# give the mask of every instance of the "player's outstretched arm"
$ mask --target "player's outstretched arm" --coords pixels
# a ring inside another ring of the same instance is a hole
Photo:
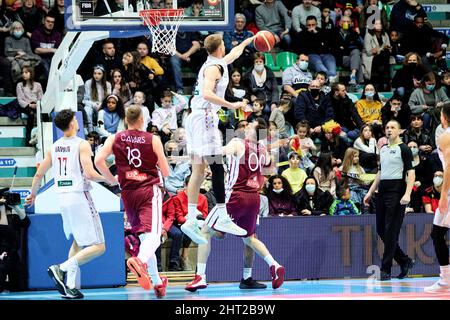
[[[108,182],[106,179],[95,171],[91,157],[92,156],[92,152],[90,144],[86,141],[82,141],[80,144],[80,162],[83,169],[84,176],[89,180],[96,182]]]
[[[157,164],[163,176],[164,177],[170,176],[169,175],[169,165],[165,156],[163,146],[161,141],[159,137],[155,135],[153,135],[152,142],[153,150],[157,156],[158,159]]]
[[[52,167],[51,151],[47,152],[44,159],[39,166],[35,175],[33,179],[32,184],[31,193],[26,197],[25,202],[26,205],[29,206],[33,205],[38,191],[40,187],[41,181],[44,176],[49,169]]]
[[[231,155],[238,156],[242,155],[245,151],[245,146],[243,142],[238,139],[234,138],[228,144],[222,148],[222,154],[225,155]]]
[[[255,36],[253,36],[251,37],[246,39],[241,43],[235,47],[223,58],[226,62],[227,64],[231,64],[233,62],[241,56],[244,50],[247,45],[251,44]]]
[[[107,181],[111,184],[117,184],[117,180],[112,174],[106,164],[106,160],[108,156],[110,156],[113,152],[113,146],[115,135],[110,135],[106,140],[103,146],[99,151],[96,156],[94,162],[96,167]]]

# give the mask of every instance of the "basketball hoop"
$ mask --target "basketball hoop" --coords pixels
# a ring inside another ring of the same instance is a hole
[[[174,55],[176,50],[176,35],[181,22],[184,17],[184,9],[150,9],[148,10],[141,10],[139,14],[143,20],[145,25],[149,28],[152,38],[152,52],[157,52],[169,55]]]

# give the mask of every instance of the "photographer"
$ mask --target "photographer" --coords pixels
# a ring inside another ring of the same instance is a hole
[[[26,271],[22,264],[19,252],[21,245],[21,233],[22,229],[26,229],[30,226],[30,221],[24,210],[17,205],[20,203],[20,195],[6,192],[4,188],[0,192],[1,197],[0,200],[0,293],[5,290],[12,291],[23,291],[26,287]],[[8,275],[9,282],[5,282]],[[12,195],[18,195],[16,196],[8,197]]]

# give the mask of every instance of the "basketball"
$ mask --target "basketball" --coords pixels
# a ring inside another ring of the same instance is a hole
[[[276,43],[275,37],[274,36],[271,32],[267,31],[259,31],[254,39],[253,44],[257,51],[263,52],[267,52],[272,50]]]

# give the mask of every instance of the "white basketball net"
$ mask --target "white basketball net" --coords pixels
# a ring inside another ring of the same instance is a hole
[[[184,9],[158,9],[156,10],[143,10],[138,13],[144,21],[146,26],[148,27],[151,33],[152,41],[152,52],[156,52],[168,55],[174,55],[176,50],[176,35],[181,22],[184,17]]]

